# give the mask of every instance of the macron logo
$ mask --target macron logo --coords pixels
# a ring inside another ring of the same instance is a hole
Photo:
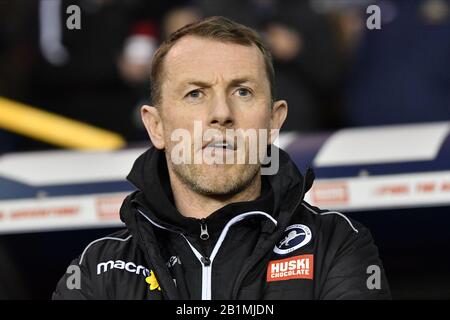
[[[97,264],[97,275],[104,273],[112,269],[115,269],[124,270],[128,272],[137,274],[141,274],[145,277],[148,277],[150,274],[150,270],[141,265],[136,265],[135,263],[131,262],[125,262],[121,260],[115,260],[117,261],[109,260],[111,261],[104,262]]]

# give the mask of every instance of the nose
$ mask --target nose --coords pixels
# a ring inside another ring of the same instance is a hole
[[[213,102],[210,111],[208,124],[212,127],[221,128],[219,127],[231,128],[234,124],[234,120],[233,111],[225,96],[216,96]]]

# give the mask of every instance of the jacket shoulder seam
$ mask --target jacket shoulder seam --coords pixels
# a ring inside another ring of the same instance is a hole
[[[354,226],[348,217],[341,213],[337,211],[325,210],[321,212],[315,210],[309,206],[304,202],[302,202],[303,207],[304,207],[310,212],[316,215],[325,216],[323,215],[328,215],[332,214],[337,215],[341,217],[348,223],[351,228],[355,233],[359,233],[359,230],[354,227]]]
[[[95,244],[101,241],[106,240],[112,240],[124,242],[129,240],[132,236],[133,235],[129,235],[129,236],[125,238],[111,237],[109,236],[100,238],[93,241],[87,245],[80,256],[79,265],[81,265],[84,257],[90,247]]]

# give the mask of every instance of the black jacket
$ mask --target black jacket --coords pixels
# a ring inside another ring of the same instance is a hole
[[[271,176],[264,176],[261,196],[254,201],[229,204],[201,220],[183,217],[174,206],[163,152],[151,148],[137,159],[128,178],[139,190],[126,197],[121,209],[121,217],[127,228],[109,236],[93,241],[72,264],[78,266],[81,273],[80,288],[69,289],[67,283],[71,274],[64,274],[53,295],[54,299],[295,299],[383,299],[390,298],[389,288],[379,256],[369,231],[365,227],[337,212],[319,210],[303,201],[304,193],[312,186],[313,174],[309,169],[303,178],[287,154],[280,149],[280,166],[278,174]],[[379,268],[379,283],[374,278],[372,268]]]

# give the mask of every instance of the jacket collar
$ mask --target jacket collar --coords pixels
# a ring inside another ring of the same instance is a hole
[[[164,152],[151,147],[136,160],[127,178],[139,191],[127,200],[132,202],[137,206],[152,220],[166,228],[181,233],[197,233],[199,229],[198,219],[188,218],[181,215],[174,205]],[[208,227],[219,229],[237,214],[254,210],[264,211],[270,214],[282,224],[283,220],[290,221],[289,209],[298,201],[300,196],[310,189],[315,176],[309,169],[305,179],[300,173],[286,152],[280,149],[276,149],[279,153],[279,170],[277,174],[263,177],[263,187],[261,196],[254,201],[233,203],[223,207],[210,215],[207,219]],[[121,209],[121,218],[125,223],[128,219],[124,216],[129,214]]]
[[[199,233],[199,219],[184,217],[175,207],[169,179],[165,157],[163,152],[154,148],[150,148],[136,160],[130,173],[127,178],[131,182],[141,191],[136,193],[132,200],[149,219],[168,229],[180,233],[195,234]],[[255,201],[249,201],[233,203],[229,204],[214,212],[205,219],[210,233],[219,233],[227,222],[240,213],[252,211],[263,211],[270,214],[274,212],[274,199],[273,190],[267,178],[263,177],[261,195]]]

